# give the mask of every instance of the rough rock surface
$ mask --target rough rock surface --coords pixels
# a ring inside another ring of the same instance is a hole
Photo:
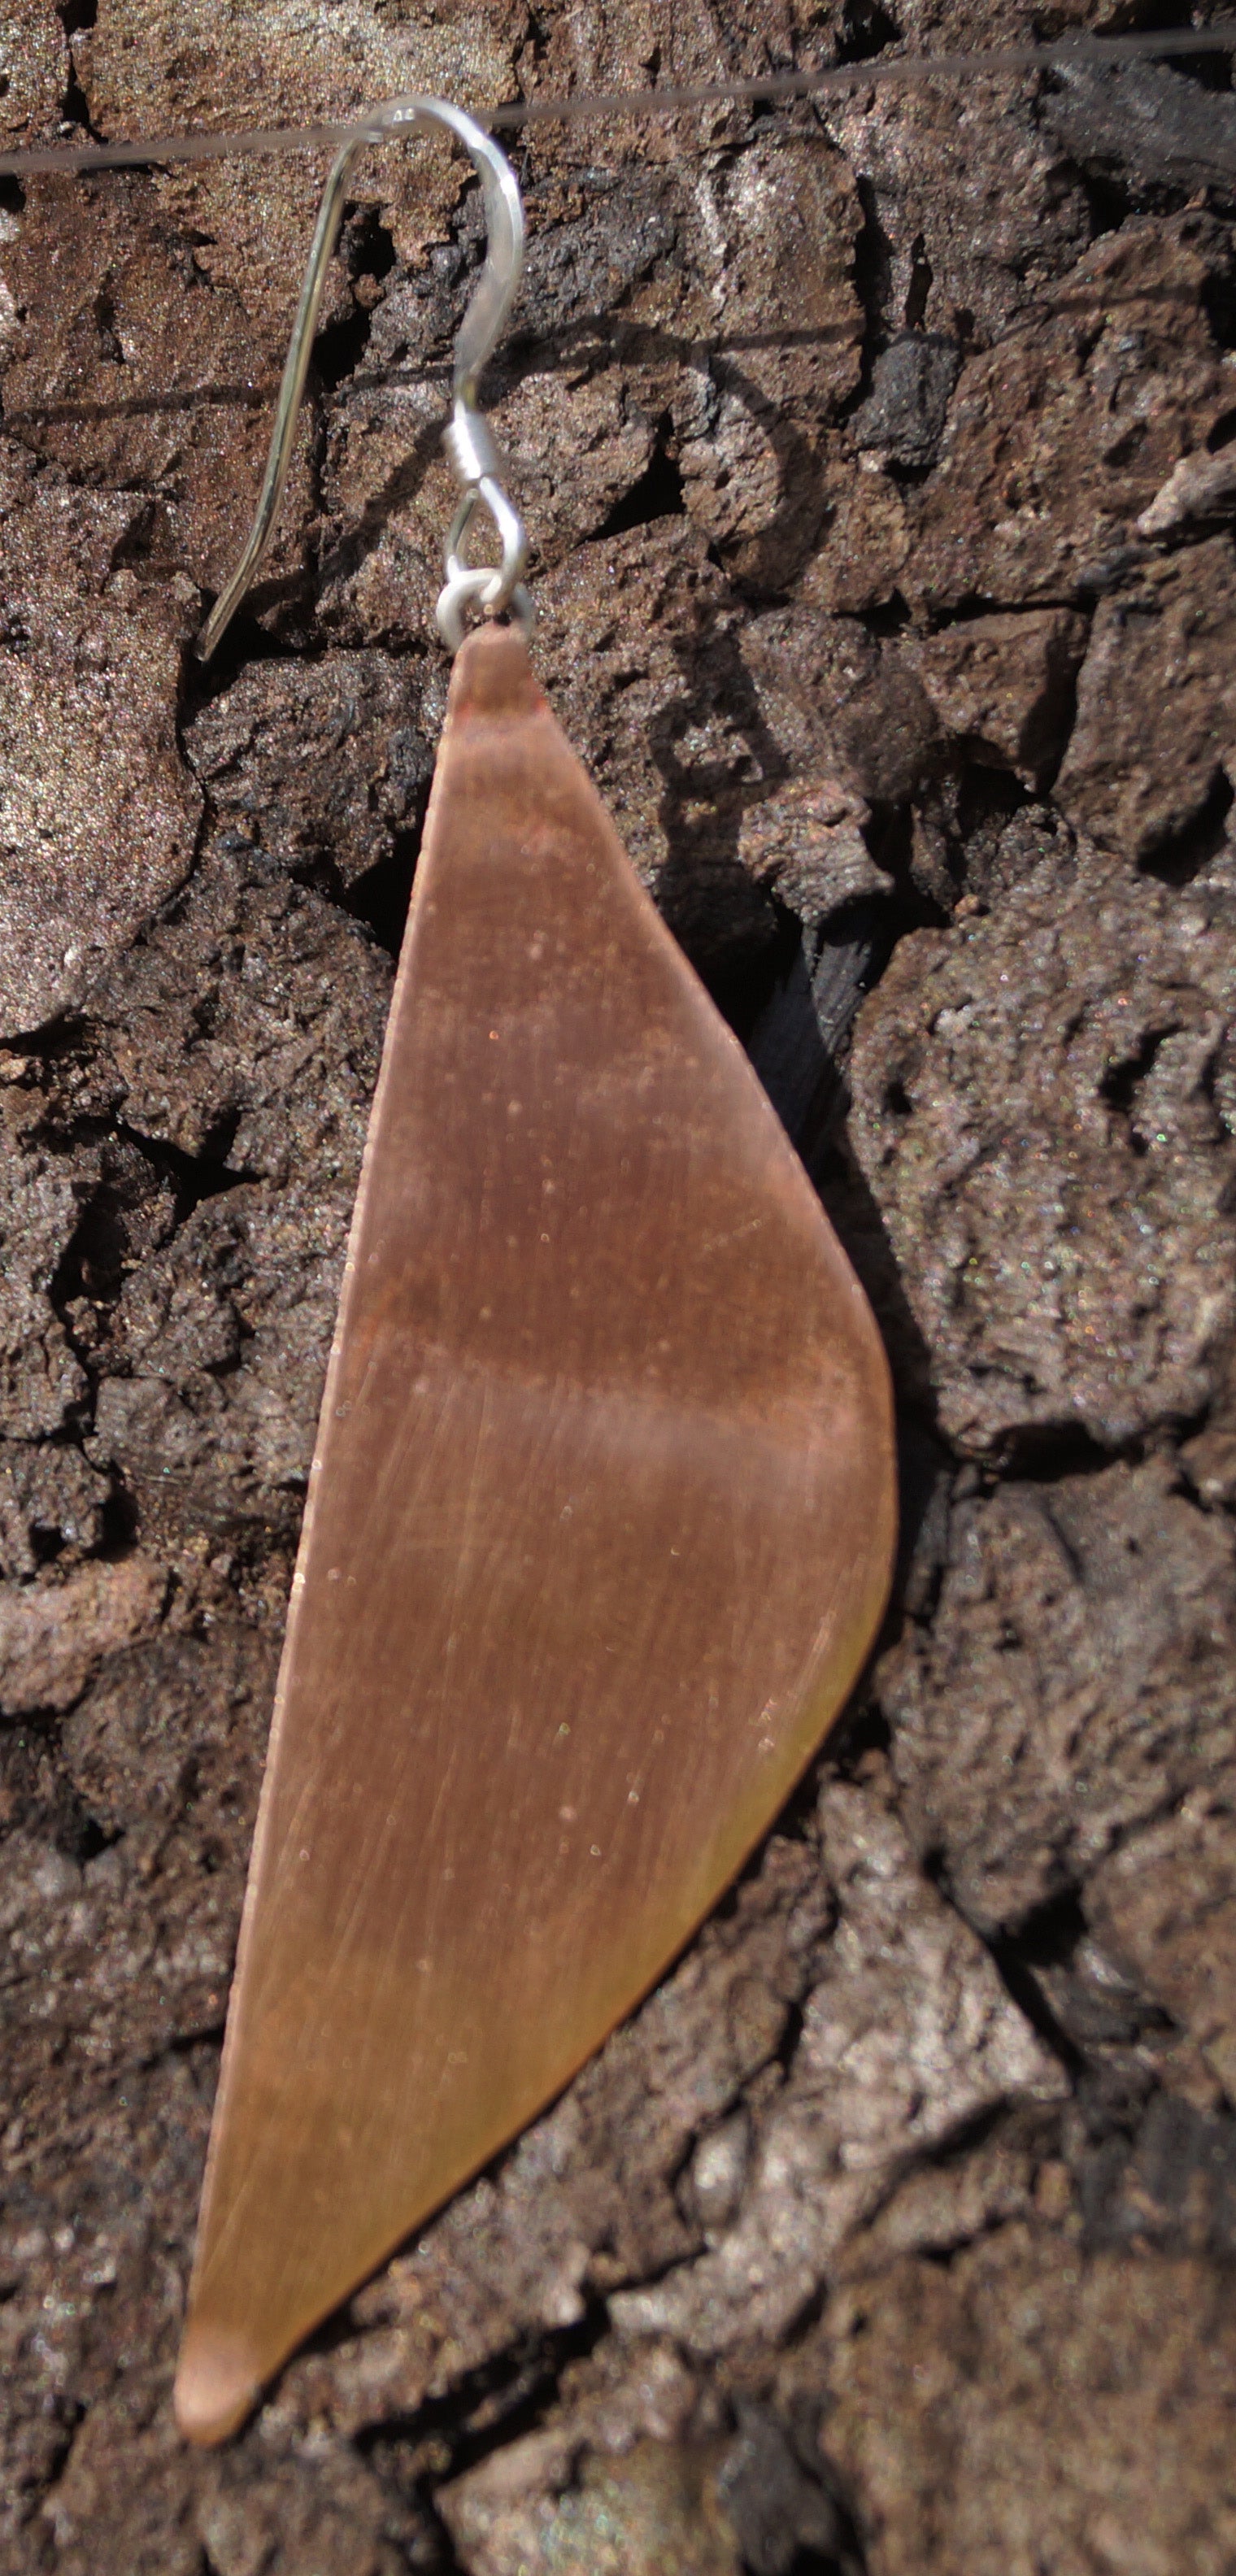
[[[482,253],[477,189],[441,146],[374,155],[355,178],[276,548],[216,671],[190,641],[244,533],[318,177],[299,157],[5,184],[0,245],[0,2576],[1097,2576],[1224,2576],[1236,2561],[1230,2266],[1236,2253],[1236,747],[1234,109],[1213,75],[1152,64],[915,89],[879,85],[880,55],[1044,33],[1022,0],[602,8],[182,0],[12,0],[0,50],[4,142],[332,116],[382,91],[435,88],[470,102],[854,62],[846,100],[528,129],[518,145],[531,234],[522,300],[486,387],[531,529],[541,675],[667,917],[740,1031],[800,1143],[881,1315],[901,1402],[905,1536],[889,1624],[858,1702],[768,1843],[660,1989],[529,2132],[298,2353],[242,2437],[208,2458],[178,2442],[168,2400],[284,1608],[364,1129],[445,692],[429,623],[450,496],[437,442],[455,328]],[[1077,0],[1056,26],[1126,24]]]
[[[1214,1400],[1236,1317],[1231,1039],[1236,973],[1227,891],[1201,877],[1177,891],[1111,862],[1043,817],[1046,828],[1018,819],[999,840],[994,863],[1022,878],[954,928],[916,932],[900,944],[854,1045],[852,1138],[857,1164],[886,1232],[917,1332],[923,1393],[952,1443],[976,1457],[1041,1445],[1048,1435],[1083,1434],[1105,1450],[1188,1421]]]

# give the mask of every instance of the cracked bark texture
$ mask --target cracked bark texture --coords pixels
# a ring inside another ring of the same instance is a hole
[[[451,341],[482,248],[477,193],[460,162],[428,146],[359,171],[277,548],[217,670],[188,649],[237,547],[257,474],[317,179],[297,161],[224,164],[9,187],[0,210],[0,2568],[5,2576],[1226,2576],[1236,2562],[1236,114],[1225,72],[1151,65],[530,132],[518,148],[531,222],[526,281],[489,385],[528,514],[539,664],[562,719],[687,951],[747,1041],[876,1303],[901,1403],[906,1540],[889,1625],[858,1703],[743,1881],[660,1989],[493,2171],[429,2226],[297,2357],[242,2438],[216,2457],[177,2440],[168,2396],[278,1644],[367,1110],[445,693],[428,622],[449,509],[437,444]],[[332,116],[387,89],[438,88],[468,103],[1026,38],[1021,3],[15,0],[2,31],[6,141]],[[1099,6],[1056,11],[1050,27],[1125,25]]]

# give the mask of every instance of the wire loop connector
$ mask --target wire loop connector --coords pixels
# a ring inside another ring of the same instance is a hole
[[[532,620],[531,602],[522,582],[527,552],[526,529],[501,486],[502,461],[487,422],[468,402],[458,398],[452,419],[443,435],[444,448],[463,490],[445,545],[446,581],[436,604],[437,625],[450,651],[457,651],[464,635],[463,611],[473,605],[488,618],[512,611],[527,632]],[[490,568],[470,565],[462,548],[479,503],[488,512],[502,550],[499,564]]]

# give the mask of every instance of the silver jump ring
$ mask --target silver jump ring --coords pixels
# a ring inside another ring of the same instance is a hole
[[[463,492],[447,539],[445,565],[447,580],[436,609],[440,630],[453,649],[458,649],[455,634],[459,621],[452,603],[476,600],[486,616],[499,615],[509,607],[520,585],[526,554],[526,540],[522,524],[494,476],[487,472],[468,484]],[[478,591],[474,577],[477,568],[469,563],[463,551],[464,540],[479,502],[485,506],[500,541],[502,558],[496,567],[482,567],[489,575],[485,589]]]
[[[501,587],[501,576],[496,568],[461,568],[443,588],[436,604],[436,617],[439,631],[452,654],[460,648],[465,634],[464,610],[473,604],[488,616],[498,612],[493,586]],[[532,600],[525,586],[518,584],[503,605],[514,617],[525,634],[530,631],[533,620]]]

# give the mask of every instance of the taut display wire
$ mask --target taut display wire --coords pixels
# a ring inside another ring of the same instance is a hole
[[[538,124],[601,121],[675,114],[705,107],[825,98],[876,87],[917,85],[937,79],[1001,78],[1082,64],[1112,66],[1142,58],[1213,54],[1236,49],[1236,20],[1224,20],[1202,29],[1143,31],[1110,37],[1073,36],[1055,43],[1027,43],[989,49],[886,58],[723,82],[528,99],[472,110],[478,120],[494,130],[510,131]],[[0,154],[0,177],[24,178],[57,171],[77,172],[290,153],[328,147],[335,151],[366,135],[363,120],[139,138],[125,141],[27,147]]]

